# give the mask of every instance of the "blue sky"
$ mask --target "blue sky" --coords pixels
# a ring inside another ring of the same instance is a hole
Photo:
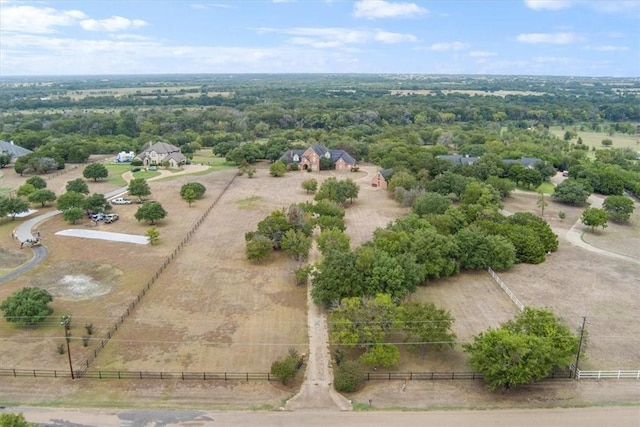
[[[375,0],[353,1],[323,0],[228,0],[172,1],[152,0],[34,1],[0,0],[0,76],[26,75],[149,74],[187,73],[379,73],[547,75],[640,77],[640,1],[592,0],[506,0],[498,1],[464,0],[433,1]]]

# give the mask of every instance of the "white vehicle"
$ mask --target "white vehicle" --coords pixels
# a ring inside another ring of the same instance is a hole
[[[130,199],[122,198],[116,198],[110,201],[114,205],[127,205],[132,203]]]

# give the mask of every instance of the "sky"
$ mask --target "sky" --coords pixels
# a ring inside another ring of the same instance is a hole
[[[146,0],[27,1],[0,0],[0,76],[222,73],[354,73],[477,74],[640,77],[640,1],[592,0],[452,0],[430,1],[378,0],[347,1],[331,0]]]

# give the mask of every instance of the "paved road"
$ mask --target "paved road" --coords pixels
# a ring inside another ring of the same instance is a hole
[[[23,412],[27,421],[54,427],[113,427],[206,426],[263,427],[276,426],[281,427],[296,426],[314,427],[337,426],[348,426],[359,427],[382,426],[422,427],[426,426],[487,427],[515,426],[522,427],[601,427],[605,426],[628,427],[638,427],[640,423],[640,407],[581,408],[555,409],[482,410],[470,411],[389,412],[384,411],[353,412],[217,412],[190,410],[173,411],[169,410],[125,410],[109,409],[93,410],[17,407],[6,410],[13,412]]]

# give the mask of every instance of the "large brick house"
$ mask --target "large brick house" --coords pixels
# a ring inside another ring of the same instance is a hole
[[[304,170],[319,171],[321,158],[331,159],[335,166],[335,170],[342,171],[349,171],[356,166],[356,160],[344,150],[332,150],[322,145],[314,144],[303,150],[289,150],[282,155],[281,160],[283,160],[288,164],[294,163],[298,164],[300,170]]]
[[[148,147],[137,155],[136,158],[142,160],[144,166],[155,165],[160,165],[164,162],[168,162],[170,168],[177,168],[185,163],[187,159],[181,152],[180,148],[168,143],[162,142],[150,143]]]

